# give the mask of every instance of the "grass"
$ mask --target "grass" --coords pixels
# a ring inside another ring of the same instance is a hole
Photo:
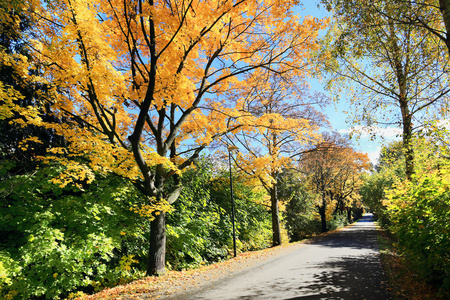
[[[382,264],[388,280],[390,293],[393,300],[406,299],[419,300],[434,299],[432,300],[445,299],[445,296],[440,295],[437,288],[426,282],[422,279],[420,275],[415,272],[413,268],[413,264],[409,263],[396,247],[395,238],[387,232],[379,228],[378,243],[380,250]]]

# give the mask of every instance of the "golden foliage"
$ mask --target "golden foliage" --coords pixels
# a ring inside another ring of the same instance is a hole
[[[310,132],[311,124],[304,120],[295,120],[276,113],[257,115],[242,108],[246,103],[246,95],[268,69],[305,78],[304,66],[312,50],[317,49],[316,38],[319,30],[326,26],[327,21],[293,15],[292,9],[298,1],[287,0],[211,1],[207,0],[138,2],[117,0],[62,0],[50,4],[34,0],[27,5],[35,20],[33,37],[29,40],[33,65],[40,66],[39,76],[28,80],[46,84],[50,87],[47,93],[40,96],[50,104],[55,117],[66,121],[59,123],[47,123],[42,121],[32,107],[18,108],[14,103],[22,96],[8,87],[0,86],[0,95],[6,100],[1,103],[0,118],[10,117],[14,109],[21,117],[13,121],[18,126],[31,124],[45,127],[64,137],[67,145],[63,148],[51,148],[46,157],[39,157],[45,162],[60,161],[66,169],[53,182],[63,186],[79,180],[93,181],[94,172],[112,172],[135,181],[150,180],[149,172],[163,172],[162,179],[182,172],[178,169],[187,167],[186,160],[178,155],[180,147],[206,146],[228,131],[258,131],[262,133],[274,123],[301,132]],[[19,74],[26,77],[32,67],[25,57],[15,57],[1,53],[2,64],[15,64]],[[273,160],[278,150],[274,147],[269,154],[254,161],[253,165],[272,165],[263,172],[279,169],[285,164],[285,160]],[[130,136],[137,136],[137,146],[133,146]],[[299,134],[298,142],[308,141],[304,135]],[[88,161],[84,166],[79,160]],[[228,101],[233,94],[234,100]]]

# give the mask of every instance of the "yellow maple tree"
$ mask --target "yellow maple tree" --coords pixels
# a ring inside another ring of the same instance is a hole
[[[49,2],[28,0],[29,12],[36,20],[33,37],[30,41],[34,61],[42,67],[41,79],[51,87],[45,97],[52,107],[52,112],[65,123],[46,123],[31,117],[28,122],[37,122],[65,138],[67,147],[52,148],[43,161],[59,161],[65,165],[66,171],[52,181],[64,185],[81,180],[92,180],[96,172],[112,172],[130,179],[148,201],[148,205],[153,211],[152,216],[148,274],[157,274],[165,270],[165,213],[167,206],[178,198],[182,187],[180,181],[181,171],[190,165],[200,152],[214,140],[229,131],[250,128],[255,117],[227,100],[230,91],[243,90],[255,72],[261,69],[271,72],[277,70],[279,74],[300,69],[318,31],[326,22],[312,18],[301,18],[293,14],[293,8],[299,2],[288,0],[228,0],[222,1],[200,0],[183,1],[105,0],[64,0]],[[81,156],[90,163],[82,164],[77,160]],[[167,186],[168,180],[173,180],[172,189]]]
[[[279,212],[279,203],[278,194],[279,176],[285,169],[290,168],[295,160],[309,145],[317,143],[320,138],[319,128],[327,125],[326,117],[320,112],[320,108],[327,104],[326,98],[319,95],[311,95],[306,80],[309,69],[305,66],[301,71],[286,73],[281,76],[259,72],[259,77],[255,80],[256,74],[247,83],[247,89],[244,93],[246,97],[238,97],[238,105],[252,117],[248,125],[238,132],[226,135],[222,139],[225,144],[238,145],[241,150],[236,159],[236,166],[251,179],[256,179],[264,188],[270,196],[270,203],[272,218],[273,246],[280,245],[282,241]],[[313,49],[315,44],[310,44]]]

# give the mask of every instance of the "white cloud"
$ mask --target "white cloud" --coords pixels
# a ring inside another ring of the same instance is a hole
[[[398,128],[394,128],[390,127],[384,128],[376,126],[357,126],[352,128],[339,130],[339,133],[348,134],[355,134],[362,138],[373,138],[371,137],[378,138],[376,137],[382,138],[393,139],[401,137],[402,133],[402,130]]]
[[[378,161],[381,151],[381,147],[377,147],[375,151],[371,152],[369,152],[367,153],[372,164],[375,165],[379,162]]]

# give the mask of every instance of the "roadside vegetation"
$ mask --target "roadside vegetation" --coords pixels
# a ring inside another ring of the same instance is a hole
[[[349,224],[361,216],[365,208],[374,212],[381,226],[394,235],[397,253],[427,282],[435,286],[441,295],[448,295],[450,287],[450,159],[448,124],[448,56],[450,44],[445,33],[449,25],[447,1],[404,1],[320,0],[333,14],[333,18],[297,17],[298,1],[270,0],[223,1],[65,0],[0,1],[0,297],[7,299],[60,299],[88,295],[142,278],[152,281],[168,271],[179,272],[227,260],[234,255],[235,240],[238,254],[297,241]],[[350,137],[331,131],[324,109],[332,100],[349,99],[350,115],[356,133],[378,135],[382,125],[400,127],[402,142],[386,145],[378,164],[372,169],[367,155],[353,148]],[[329,94],[312,91],[308,80],[314,77],[323,79]]]
[[[48,182],[59,171],[54,167],[43,167],[28,173],[12,175],[17,169],[11,164],[9,175],[4,174],[0,189],[3,200],[0,210],[4,217],[0,223],[2,235],[1,262],[1,291],[5,299],[52,298],[65,297],[72,298],[101,291],[101,290],[145,277],[149,217],[137,191],[120,178],[99,176],[90,184],[83,184],[83,190],[71,187],[61,188]],[[167,270],[184,271],[201,267],[232,258],[233,249],[229,171],[214,167],[212,159],[202,158],[195,167],[183,174],[184,188],[177,203],[167,212]],[[272,243],[270,200],[262,187],[252,186],[236,173],[233,179],[237,250],[238,254],[268,248]],[[288,208],[280,208],[283,219],[282,244],[313,236],[322,232],[318,198],[305,187],[293,186],[291,173],[280,189],[281,203]],[[326,220],[327,230],[333,230],[349,223],[347,211],[344,215],[334,206]],[[360,214],[360,210],[356,208],[350,215],[355,216]]]
[[[399,299],[447,299],[450,292],[450,263],[448,250],[450,246],[449,221],[450,204],[448,192],[448,178],[449,174],[447,158],[441,158],[447,155],[440,142],[432,139],[430,134],[427,138],[419,137],[415,140],[416,166],[412,181],[406,181],[402,161],[404,157],[400,143],[394,143],[384,149],[376,172],[368,176],[361,190],[361,194],[366,204],[373,209],[379,224],[384,230],[380,238],[380,245],[384,266],[389,278],[393,294]]]
[[[381,260],[388,282],[389,292],[393,300],[405,299],[428,300],[437,299],[435,300],[448,299],[444,294],[440,292],[438,286],[427,283],[410,262],[402,256],[402,252],[398,248],[394,237],[386,231],[379,231],[378,242],[380,250]]]

